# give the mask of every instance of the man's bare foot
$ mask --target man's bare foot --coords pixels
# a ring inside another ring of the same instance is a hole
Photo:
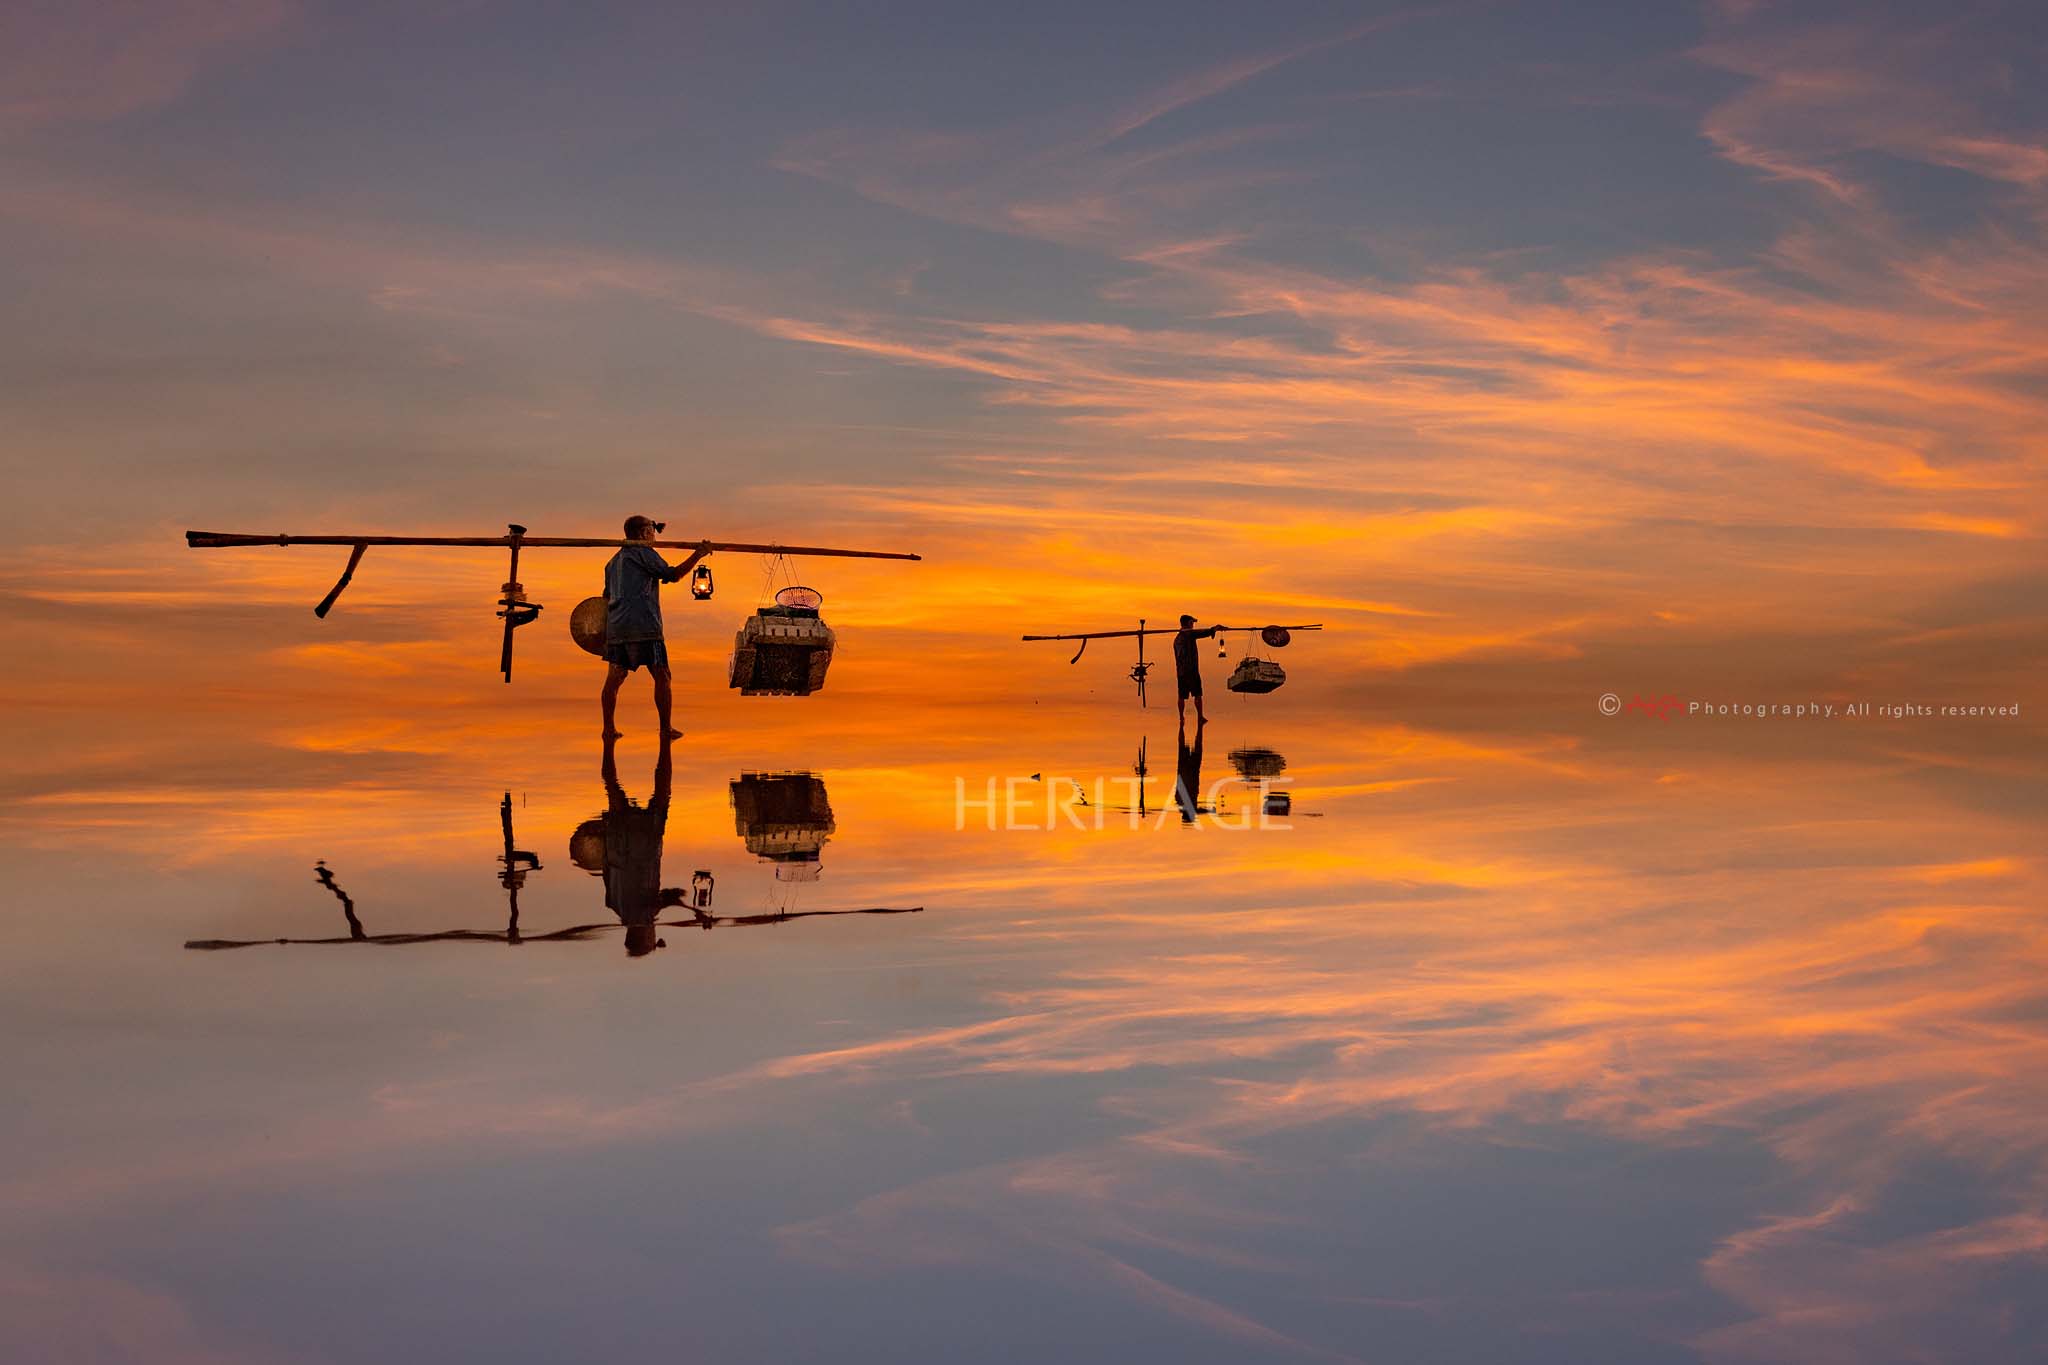
[[[601,733],[601,738],[607,740],[613,740],[622,737],[622,732],[614,728],[606,728]]]
[[[670,726],[662,731],[662,738],[668,740],[672,740],[683,736],[683,732]]]

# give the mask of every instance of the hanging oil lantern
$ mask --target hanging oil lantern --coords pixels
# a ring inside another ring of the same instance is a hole
[[[708,563],[700,562],[693,571],[690,588],[693,599],[700,601],[709,600],[713,597],[714,586],[712,571]]]
[[[705,869],[699,869],[693,872],[691,883],[690,904],[691,909],[708,909],[712,904],[713,899],[714,879],[710,871]]]

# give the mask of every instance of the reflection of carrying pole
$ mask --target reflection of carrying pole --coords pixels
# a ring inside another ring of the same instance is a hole
[[[451,930],[427,933],[366,935],[306,939],[272,938],[249,940],[206,939],[186,941],[185,949],[208,951],[271,945],[327,945],[361,943],[388,946],[436,942],[478,942],[501,943],[516,941],[500,931]],[[709,928],[721,925],[743,927],[784,922],[801,918],[852,915],[893,915],[923,912],[923,906],[801,911],[767,915],[724,917],[701,915],[685,920],[657,921],[662,927],[688,927]],[[615,922],[573,926],[556,931],[515,939],[524,943],[580,941],[629,927]]]

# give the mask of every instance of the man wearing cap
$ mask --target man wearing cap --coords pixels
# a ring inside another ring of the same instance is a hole
[[[1198,727],[1207,724],[1203,708],[1203,695],[1196,640],[1217,636],[1218,626],[1198,631],[1194,629],[1195,616],[1183,614],[1173,642],[1173,652],[1176,669],[1180,721],[1184,728],[1186,702],[1192,696],[1197,710]]]
[[[643,515],[633,515],[623,523],[626,544],[611,559],[605,569],[606,630],[604,656],[609,666],[601,697],[604,738],[616,738],[615,709],[618,690],[629,673],[644,665],[649,670],[663,740],[681,736],[671,723],[671,677],[665,645],[659,598],[660,584],[680,580],[708,551],[708,544],[700,545],[682,565],[672,566],[651,546],[654,536],[666,526]]]

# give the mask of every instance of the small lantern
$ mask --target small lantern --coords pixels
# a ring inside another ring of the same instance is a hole
[[[709,564],[699,563],[694,570],[691,581],[691,592],[694,599],[699,601],[712,599],[714,589],[712,572]]]
[[[691,882],[690,907],[694,909],[705,909],[711,906],[713,898],[714,878],[708,870],[698,869],[693,874]]]

